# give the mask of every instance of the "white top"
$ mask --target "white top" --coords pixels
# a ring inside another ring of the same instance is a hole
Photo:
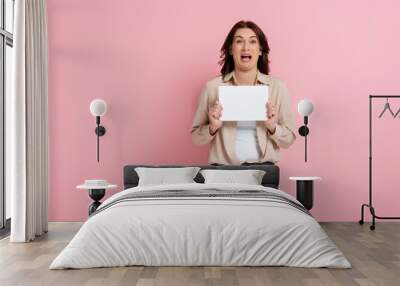
[[[261,155],[261,151],[260,150],[256,132],[256,121],[238,121],[237,124],[236,140],[235,145],[236,156],[240,161],[244,162],[248,160],[252,161],[256,161],[260,159]]]
[[[301,180],[305,181],[312,180],[318,180],[322,179],[321,177],[311,176],[307,177],[289,177],[290,180],[300,181]]]
[[[82,184],[75,187],[78,189],[110,189],[118,187],[116,186],[118,185],[109,184],[101,186],[102,185],[94,185],[86,184]]]

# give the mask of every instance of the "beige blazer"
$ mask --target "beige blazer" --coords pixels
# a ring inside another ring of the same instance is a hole
[[[191,132],[192,136],[192,140],[195,145],[203,145],[211,143],[211,147],[209,155],[209,164],[215,163],[227,165],[239,165],[243,163],[236,156],[235,148],[236,132],[236,122],[223,122],[222,126],[216,134],[212,136],[209,132],[209,128],[208,111],[218,98],[218,87],[222,85],[233,85],[234,80],[233,71],[224,77],[219,76],[207,82],[206,86],[203,88],[193,122]],[[263,122],[257,122],[256,129],[259,145],[261,152],[261,157],[259,161],[247,161],[250,163],[270,161],[275,163],[280,160],[280,148],[287,148],[294,143],[296,137],[294,132],[295,128],[291,107],[290,100],[285,84],[280,80],[268,75],[258,72],[257,77],[257,85],[269,85],[269,99],[276,107],[278,115],[278,121],[274,135],[269,133]]]

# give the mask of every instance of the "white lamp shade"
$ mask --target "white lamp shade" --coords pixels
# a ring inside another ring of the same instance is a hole
[[[107,105],[105,101],[101,99],[94,99],[90,104],[90,111],[93,116],[103,116],[106,114],[107,110]]]
[[[300,115],[305,116],[309,116],[313,111],[314,107],[312,103],[312,102],[307,99],[302,99],[298,104],[298,111]]]

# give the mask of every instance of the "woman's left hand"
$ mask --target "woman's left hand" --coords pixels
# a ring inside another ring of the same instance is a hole
[[[275,105],[268,101],[266,104],[267,114],[267,118],[264,122],[265,126],[269,131],[272,135],[273,134],[275,133],[278,116],[277,114]]]

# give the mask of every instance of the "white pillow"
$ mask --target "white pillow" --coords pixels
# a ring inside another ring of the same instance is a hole
[[[191,183],[195,183],[194,179],[201,168],[197,167],[189,167],[167,168],[154,168],[140,167],[136,167],[135,170],[139,177],[139,186],[152,185],[176,184]]]
[[[244,184],[257,185],[261,185],[263,177],[266,172],[261,170],[221,170],[207,169],[205,170],[201,170],[200,172],[204,178],[206,183],[231,183]]]

